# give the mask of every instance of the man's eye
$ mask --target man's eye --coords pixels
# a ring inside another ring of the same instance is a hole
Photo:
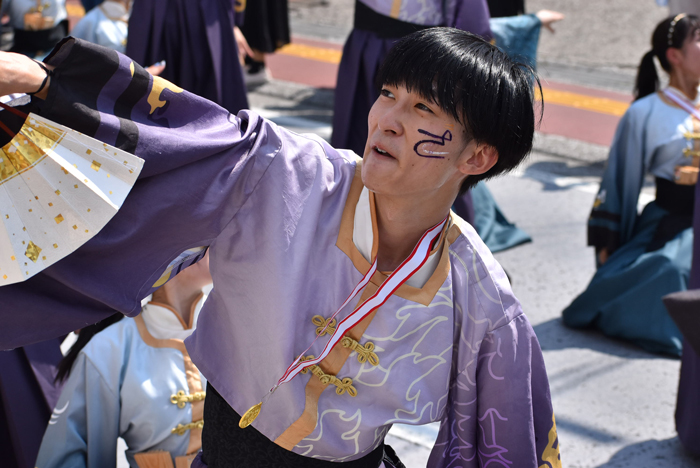
[[[381,95],[386,97],[393,98],[393,93],[392,93],[388,90],[384,88],[380,91],[380,93]]]
[[[417,105],[416,103],[416,108],[417,108],[424,111],[431,112],[432,114],[432,110],[429,107],[422,103],[418,103]]]

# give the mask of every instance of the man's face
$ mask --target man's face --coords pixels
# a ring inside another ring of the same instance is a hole
[[[476,148],[475,142],[467,142],[463,126],[432,101],[424,98],[416,92],[408,92],[404,86],[397,87],[385,85],[368,116],[368,135],[362,167],[362,178],[366,187],[378,194],[405,197],[432,197],[438,192],[443,194],[455,192],[466,174],[460,168]]]

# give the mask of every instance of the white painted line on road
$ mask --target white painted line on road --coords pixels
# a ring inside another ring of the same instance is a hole
[[[439,423],[435,422],[421,426],[416,426],[400,424],[396,424],[390,429],[389,433],[393,436],[411,443],[430,449],[432,449],[439,431]]]
[[[332,127],[326,123],[315,120],[297,116],[291,116],[284,112],[261,108],[253,108],[251,110],[285,128],[296,133],[313,133],[318,135],[329,142],[332,131]]]

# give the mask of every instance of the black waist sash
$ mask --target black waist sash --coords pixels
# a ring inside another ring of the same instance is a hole
[[[385,457],[385,447],[382,443],[374,450],[360,459],[340,463],[306,457],[282,448],[271,441],[252,426],[242,429],[238,426],[240,417],[208,382],[204,410],[204,427],[202,435],[202,460],[210,468],[329,468],[378,468]],[[403,466],[395,464],[393,466]]]
[[[666,179],[656,177],[656,202],[659,206],[673,214],[684,215],[692,215],[694,210],[695,190],[695,185],[680,185]]]
[[[362,3],[358,0],[355,3],[354,29],[369,31],[374,33],[379,37],[385,39],[400,38],[417,31],[434,27],[411,23],[392,18],[378,13]]]
[[[658,250],[664,247],[667,242],[673,239],[679,234],[692,226],[695,195],[695,185],[680,185],[668,180],[656,177],[656,204],[670,213],[660,219],[656,229],[652,240],[647,246],[646,251],[650,252]]]
[[[48,29],[36,31],[32,30],[14,29],[14,42],[11,51],[21,53],[34,54],[41,51],[50,51],[62,39],[68,35],[68,20],[63,20],[53,27]]]

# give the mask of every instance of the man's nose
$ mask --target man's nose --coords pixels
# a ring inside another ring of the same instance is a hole
[[[400,105],[396,105],[384,110],[379,117],[378,122],[378,126],[381,131],[399,135],[403,133],[403,125],[402,120],[403,110]]]

